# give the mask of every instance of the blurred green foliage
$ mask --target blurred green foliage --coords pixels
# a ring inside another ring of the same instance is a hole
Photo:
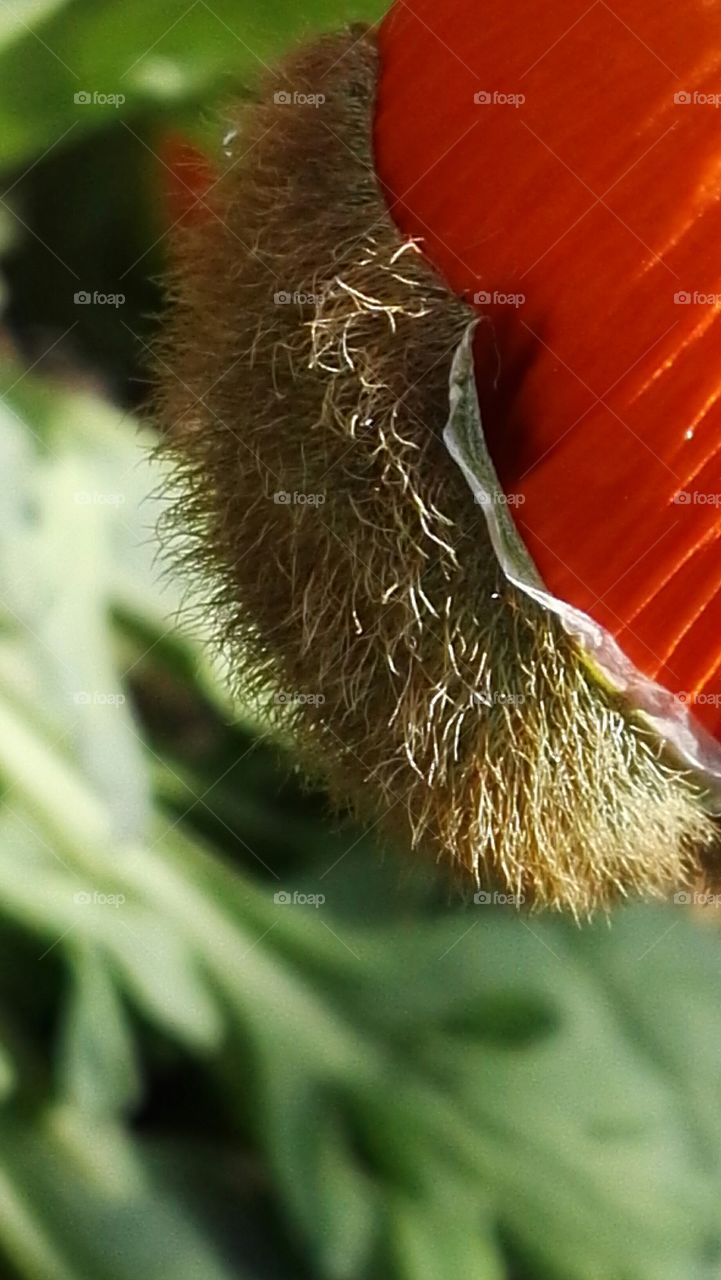
[[[16,1280],[304,1280],[712,1280],[721,1276],[721,981],[717,930],[696,925],[680,908],[629,909],[594,927],[519,915],[504,907],[457,902],[437,877],[327,813],[324,798],[302,787],[292,757],[249,707],[232,706],[221,666],[204,644],[202,615],[186,615],[184,585],[162,572],[155,531],[166,477],[152,455],[152,430],[137,419],[166,238],[157,142],[168,127],[213,133],[213,102],[250,88],[260,66],[301,35],[347,17],[377,17],[382,5],[331,1],[153,0],[0,0],[0,251],[5,279],[0,414],[0,1274]],[[124,293],[122,307],[76,307],[76,290]],[[77,91],[126,94],[122,108],[74,103]]]
[[[126,101],[118,108],[122,117],[132,118],[148,110],[176,110],[234,85],[245,85],[270,65],[292,42],[344,21],[377,21],[386,7],[381,0],[276,0],[262,5],[241,0],[115,0],[28,0],[24,3],[4,3],[0,15],[0,81],[4,86],[0,134],[0,162],[6,166],[34,158],[40,148],[61,145],[64,130],[82,133],[103,128],[107,107],[91,104],[79,114],[74,100],[78,91],[125,95]]]

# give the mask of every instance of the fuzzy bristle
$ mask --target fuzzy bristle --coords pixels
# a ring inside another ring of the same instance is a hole
[[[625,894],[662,894],[687,881],[716,832],[691,781],[662,758],[660,746],[620,699],[597,683],[560,623],[507,582],[492,551],[485,519],[442,443],[452,357],[468,323],[469,311],[431,271],[416,243],[403,242],[389,214],[373,168],[372,131],[378,53],[372,36],[352,28],[295,55],[268,84],[260,101],[235,113],[236,150],[208,198],[214,215],[202,226],[183,227],[177,243],[167,326],[157,359],[162,449],[174,459],[179,490],[173,518],[191,562],[213,589],[212,605],[240,686],[264,692],[290,728],[309,768],[324,773],[334,797],[389,833],[481,881],[500,881],[510,892],[582,915]]]

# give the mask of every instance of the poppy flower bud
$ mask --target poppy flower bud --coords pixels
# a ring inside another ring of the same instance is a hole
[[[716,310],[698,299],[712,284],[718,214],[715,115],[704,99],[714,65],[710,9],[696,0],[673,12],[630,0],[620,9],[503,0],[479,12],[472,0],[405,0],[392,8],[377,36],[357,27],[295,53],[263,86],[257,103],[231,111],[229,153],[205,201],[214,216],[178,228],[167,327],[158,353],[158,415],[180,488],[173,516],[186,550],[213,586],[211,605],[241,687],[262,693],[292,732],[309,770],[324,776],[336,801],[476,881],[495,878],[521,897],[583,914],[622,895],[667,893],[708,861],[718,836],[712,816],[721,716],[701,695],[713,691],[721,610],[712,563],[719,507],[679,498],[721,473],[715,462]]]

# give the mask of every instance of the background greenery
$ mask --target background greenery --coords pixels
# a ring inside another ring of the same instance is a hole
[[[0,1275],[18,1280],[266,1280],[710,1280],[721,1275],[721,954],[714,922],[695,923],[681,908],[629,909],[591,928],[455,900],[443,882],[327,814],[323,797],[303,790],[287,750],[245,708],[229,705],[222,673],[208,659],[199,623],[183,624],[183,586],[161,574],[155,539],[162,475],[150,455],[152,429],[138,420],[167,232],[162,139],[178,128],[199,139],[214,134],[213,104],[231,91],[246,92],[265,63],[300,36],[348,17],[377,17],[383,5],[362,0],[341,10],[335,0],[0,0],[0,240],[3,312],[0,357]],[[119,308],[75,305],[79,289],[126,294]],[[78,91],[126,94],[123,107],[76,104]],[[276,902],[279,892],[325,895],[321,906]]]

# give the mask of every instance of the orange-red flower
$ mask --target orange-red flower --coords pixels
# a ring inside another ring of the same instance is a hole
[[[165,215],[169,226],[192,223],[198,225],[204,225],[212,216],[205,198],[217,181],[218,175],[212,162],[199,148],[181,133],[173,131],[163,135],[156,146],[160,163],[159,176]]]
[[[376,163],[401,230],[422,240],[425,252],[458,293],[467,296],[490,321],[478,329],[477,372],[485,432],[503,486],[523,501],[515,510],[518,527],[550,591],[603,623],[642,672],[692,702],[707,727],[721,737],[721,397],[721,8],[708,0],[595,0],[491,0],[397,0],[380,31],[381,76],[376,124]]]

